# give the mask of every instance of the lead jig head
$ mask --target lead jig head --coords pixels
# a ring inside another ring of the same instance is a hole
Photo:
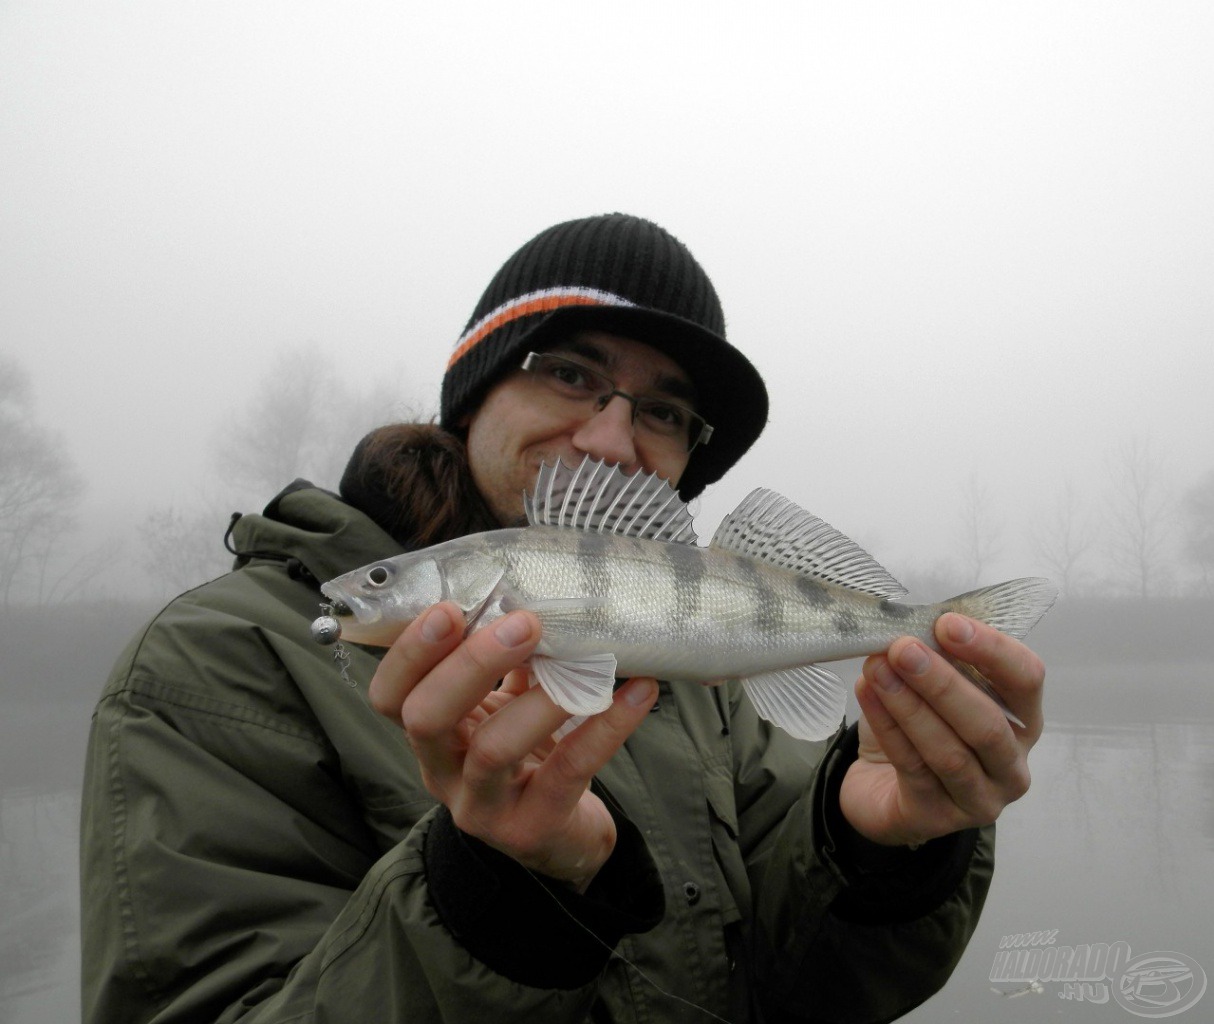
[[[341,625],[339,621],[332,613],[332,605],[322,605],[321,614],[311,623],[310,630],[313,640],[322,645],[328,646],[337,642],[341,637]]]

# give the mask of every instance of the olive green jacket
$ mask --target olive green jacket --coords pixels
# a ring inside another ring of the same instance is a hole
[[[993,830],[958,834],[914,852],[871,849],[842,824],[834,794],[854,748],[854,728],[827,745],[798,742],[758,720],[736,687],[662,686],[658,706],[595,782],[621,826],[616,851],[585,897],[536,877],[461,833],[428,793],[401,730],[371,710],[365,692],[381,651],[352,647],[345,668],[308,634],[320,600],[316,582],[401,550],[377,525],[332,495],[299,482],[234,530],[240,568],[173,601],[134,639],[116,665],[94,715],[86,773],[82,829],[82,939],[84,1024],[227,1021],[479,1022],[708,1020],[698,1007],[731,1021],[884,1021],[904,1013],[944,984],[975,926],[993,868]]]

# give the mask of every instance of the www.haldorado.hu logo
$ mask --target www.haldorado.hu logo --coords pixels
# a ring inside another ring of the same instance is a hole
[[[1193,1007],[1203,997],[1208,979],[1202,966],[1185,954],[1163,950],[1134,956],[1126,941],[1074,945],[1056,945],[1058,929],[1003,936],[990,973],[990,981],[1004,987],[993,987],[993,991],[1006,998],[1046,992],[1046,983],[1058,983],[1058,998],[1095,1003],[1114,1001],[1130,1013],[1147,1018],[1162,1018],[1178,1015]]]

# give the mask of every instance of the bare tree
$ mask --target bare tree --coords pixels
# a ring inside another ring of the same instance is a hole
[[[162,596],[180,592],[213,578],[230,568],[233,556],[223,548],[222,537],[229,518],[211,509],[186,515],[170,506],[149,513],[143,523],[141,534],[143,549],[142,566]]]
[[[1144,600],[1158,594],[1168,576],[1167,545],[1172,530],[1173,502],[1168,494],[1163,461],[1152,452],[1150,442],[1142,438],[1134,438],[1121,446],[1114,455],[1112,471],[1114,493],[1110,506],[1112,533],[1111,555],[1117,570],[1131,591]]]
[[[1182,504],[1185,533],[1184,551],[1192,561],[1197,573],[1203,594],[1214,596],[1214,469],[1211,469],[1185,493]]]
[[[281,487],[296,477],[310,475],[315,471],[328,427],[327,411],[334,396],[327,388],[326,379],[333,376],[332,362],[312,343],[278,353],[267,375],[259,380],[251,404],[239,415],[226,422],[217,439],[216,452],[226,482],[261,495],[271,488]]]
[[[27,599],[38,600],[45,585],[48,564],[62,536],[75,526],[75,516],[83,491],[82,479],[65,454],[56,434],[34,423],[34,408],[28,374],[11,358],[0,357],[0,604],[8,604],[20,588]]]
[[[231,556],[220,543],[231,513],[259,508],[278,490],[300,477],[334,488],[357,440],[373,427],[399,417],[400,400],[387,375],[340,373],[334,358],[313,342],[279,350],[265,375],[256,381],[250,403],[239,414],[229,417],[215,435],[213,457],[221,472],[220,494],[198,499],[196,510],[184,511],[172,505],[152,510],[142,523],[143,568],[161,593],[175,593],[214,577],[231,566]]]
[[[970,477],[963,493],[961,508],[961,547],[959,553],[966,585],[975,586],[981,584],[989,564],[998,556],[1002,529],[995,516],[993,500],[988,486],[974,474]]]
[[[1050,574],[1059,585],[1063,594],[1072,594],[1079,578],[1078,562],[1092,547],[1092,531],[1087,519],[1081,512],[1079,501],[1072,483],[1068,482],[1046,518],[1034,526],[1032,533],[1033,550]]]
[[[242,413],[228,420],[215,439],[215,456],[226,484],[234,488],[238,496],[261,500],[300,476],[325,486],[334,486],[357,439],[373,427],[391,419],[399,400],[386,379],[371,372],[364,375],[340,374],[334,358],[313,341],[280,350],[266,375],[258,381],[252,401]]]

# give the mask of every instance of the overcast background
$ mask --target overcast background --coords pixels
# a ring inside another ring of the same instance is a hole
[[[83,2],[0,0],[0,354],[29,374],[32,423],[58,433],[60,449],[86,483],[78,529],[62,538],[60,572],[82,560],[92,568],[55,590],[58,599],[173,589],[147,573],[142,525],[156,510],[255,510],[296,471],[255,491],[230,473],[233,432],[252,423],[285,359],[318,371],[323,386],[304,403],[310,421],[355,434],[379,417],[434,414],[444,361],[489,277],[516,247],[551,222],[616,209],[653,218],[686,242],[712,276],[725,306],[729,334],[765,374],[772,396],[771,426],[750,457],[700,501],[702,535],[753,486],[775,487],[861,541],[899,577],[965,579],[963,530],[981,521],[985,579],[1047,571],[1038,542],[1072,486],[1069,520],[1091,540],[1072,590],[1132,593],[1135,585],[1110,551],[1126,466],[1137,457],[1151,467],[1160,593],[1201,591],[1200,573],[1185,556],[1184,498],[1214,466],[1214,7],[1203,1],[1122,0],[998,3],[549,3]]]
[[[0,2],[0,136],[4,199],[0,204],[0,344],[30,370],[39,422],[56,429],[87,482],[87,520],[124,541],[150,506],[188,507],[218,481],[215,434],[248,407],[282,351],[310,344],[313,358],[332,359],[332,394],[316,396],[316,416],[388,382],[406,414],[432,414],[446,357],[489,277],[516,246],[553,221],[616,209],[652,217],[686,242],[715,279],[733,338],[757,363],[772,388],[772,423],[750,459],[703,499],[703,534],[754,485],[774,487],[863,541],[899,576],[955,556],[958,508],[975,478],[986,489],[1005,574],[1038,571],[1027,535],[1072,480],[1093,517],[1109,504],[1110,459],[1136,437],[1151,448],[1178,496],[1214,463],[1214,61],[1214,9],[1202,2],[771,4],[678,3],[560,4],[80,3]]]

